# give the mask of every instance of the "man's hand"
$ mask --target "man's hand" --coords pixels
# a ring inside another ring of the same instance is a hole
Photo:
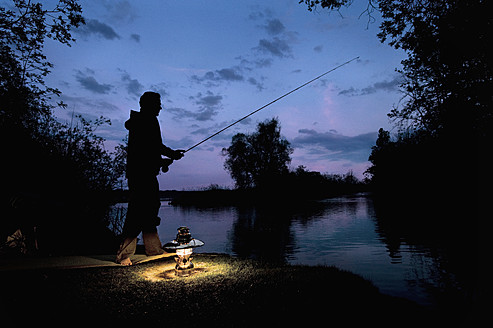
[[[173,159],[167,158],[162,158],[161,161],[161,170],[163,173],[167,173],[169,170],[169,166],[173,163]]]
[[[174,150],[174,152],[172,158],[174,160],[178,160],[182,158],[183,158],[184,154],[187,151],[179,149],[181,150]]]

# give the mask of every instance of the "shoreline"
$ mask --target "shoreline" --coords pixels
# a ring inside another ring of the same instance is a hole
[[[160,201],[169,201],[172,205],[183,206],[213,207],[218,206],[236,206],[267,205],[278,202],[280,198],[306,202],[315,201],[331,198],[345,196],[361,194],[371,194],[372,190],[365,186],[352,186],[355,188],[348,188],[336,189],[327,191],[313,190],[308,191],[302,190],[264,189],[236,189],[214,188],[198,190],[159,190]],[[114,203],[128,203],[129,198],[128,194],[128,190],[118,190],[113,192],[112,198]]]
[[[29,312],[38,322],[63,322],[67,320],[114,323],[123,322],[148,322],[192,326],[211,324],[219,326],[249,326],[261,324],[272,324],[300,322],[328,322],[394,325],[398,322],[415,323],[449,320],[454,323],[453,312],[444,317],[411,301],[382,294],[370,282],[355,274],[332,267],[275,264],[237,258],[223,254],[196,254],[193,261],[197,269],[197,274],[181,279],[165,273],[174,267],[173,257],[165,258],[129,267],[118,266],[64,270],[60,269],[33,270],[12,272],[0,272],[0,286],[9,299],[4,308],[11,318],[19,318]]]

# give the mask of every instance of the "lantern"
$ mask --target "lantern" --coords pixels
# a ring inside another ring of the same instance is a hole
[[[194,266],[192,262],[192,258],[193,248],[204,246],[204,242],[197,239],[192,238],[188,227],[179,227],[175,240],[172,241],[164,245],[164,249],[169,252],[176,252],[175,262],[176,260],[175,273],[178,276],[187,276],[192,274]]]

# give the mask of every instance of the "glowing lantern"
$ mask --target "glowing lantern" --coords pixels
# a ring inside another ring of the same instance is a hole
[[[205,243],[197,239],[192,238],[188,227],[179,227],[175,240],[172,241],[164,245],[164,249],[170,252],[176,252],[177,257],[176,255],[175,259],[177,263],[175,267],[175,274],[178,276],[186,276],[190,275],[193,271],[194,266],[192,262],[192,258],[193,248],[203,246]]]

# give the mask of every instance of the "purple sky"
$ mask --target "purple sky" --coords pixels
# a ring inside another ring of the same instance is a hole
[[[124,138],[127,132],[123,126],[131,109],[138,110],[138,99],[143,92],[150,90],[161,93],[164,111],[159,116],[164,143],[173,148],[188,148],[216,131],[320,74],[356,56],[360,58],[265,109],[186,154],[184,158],[173,165],[168,173],[159,175],[161,189],[193,189],[215,184],[233,187],[233,182],[223,167],[224,159],[221,155],[221,149],[230,145],[232,134],[254,132],[258,122],[274,117],[279,117],[283,134],[294,147],[291,166],[305,165],[308,169],[328,173],[345,173],[351,169],[360,178],[369,164],[367,159],[380,127],[391,129],[386,113],[399,103],[403,93],[398,92],[399,76],[396,72],[405,54],[379,42],[376,36],[380,20],[377,12],[372,14],[377,21],[368,25],[368,16],[361,13],[366,9],[364,1],[355,3],[348,9],[330,13],[320,8],[315,12],[310,12],[296,0],[254,1],[197,0],[95,1],[81,1],[87,24],[74,33],[78,41],[70,48],[51,41],[46,42],[45,53],[55,66],[47,81],[48,86],[58,87],[63,93],[62,100],[69,105],[66,110],[57,110],[56,115],[63,121],[68,121],[73,113],[78,113],[89,119],[104,116],[111,119],[112,126],[101,127],[96,132],[107,139],[107,148],[111,149]]]

